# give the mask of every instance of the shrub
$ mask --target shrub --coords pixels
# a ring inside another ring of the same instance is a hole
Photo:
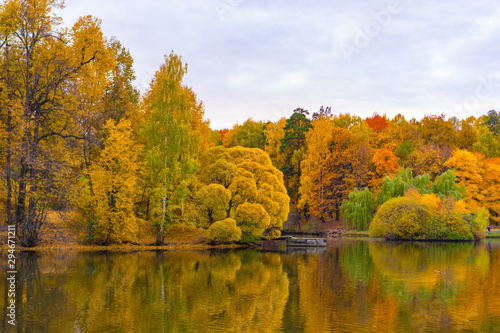
[[[370,226],[370,236],[375,237],[384,237],[390,239],[405,239],[416,238],[421,235],[431,216],[427,208],[416,200],[412,198],[402,197],[387,200],[378,210]]]
[[[241,236],[241,230],[236,224],[236,220],[229,218],[213,223],[208,229],[208,233],[207,237],[211,242],[216,243],[227,243],[236,242],[240,240]]]

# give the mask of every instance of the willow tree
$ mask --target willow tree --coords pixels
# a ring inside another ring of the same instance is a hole
[[[165,62],[156,73],[145,99],[145,110],[147,114],[147,119],[142,126],[142,135],[145,146],[145,156],[147,168],[147,181],[151,194],[151,211],[148,211],[148,218],[157,228],[156,244],[162,244],[165,227],[170,225],[183,214],[185,199],[188,193],[188,186],[196,169],[196,162],[194,158],[199,145],[199,134],[191,125],[192,112],[197,106],[196,101],[192,99],[191,90],[182,85],[183,77],[187,71],[187,65],[183,64],[180,57],[172,53],[165,58]]]
[[[229,193],[230,199],[227,207],[225,199],[221,198],[217,204],[211,207],[217,207],[217,218],[213,212],[210,216],[216,221],[223,218],[219,215],[222,209],[226,209],[227,217],[235,220],[242,231],[242,241],[251,241],[262,235],[268,238],[276,238],[280,236],[283,223],[288,217],[290,200],[287,194],[284,184],[282,172],[273,166],[269,155],[260,149],[239,147],[227,148],[219,145],[210,149],[200,157],[200,168],[197,174],[199,181],[205,185],[199,194],[208,195],[203,189],[213,188],[220,192],[221,197]],[[201,225],[206,225],[207,207],[199,205],[195,217]],[[212,202],[212,200],[198,197],[198,202]]]
[[[358,230],[366,230],[368,226],[374,215],[374,202],[372,193],[370,192],[368,188],[363,189],[365,190],[359,191],[356,189],[348,195],[348,200],[344,200],[341,209],[345,218],[346,224],[349,227],[354,227]]]

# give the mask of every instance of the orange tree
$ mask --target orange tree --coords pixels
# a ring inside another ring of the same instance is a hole
[[[301,195],[304,196],[302,202],[303,206],[307,202],[310,208],[311,213],[323,219],[327,216],[331,216],[335,211],[335,216],[337,220],[339,219],[340,209],[342,202],[354,188],[356,183],[354,171],[357,165],[356,152],[356,147],[354,144],[354,140],[350,132],[344,128],[332,127],[328,135],[325,149],[322,154],[324,157],[318,159],[316,156],[317,161],[312,161],[314,154],[307,154],[303,165],[312,167],[306,167],[302,176],[302,186]],[[318,167],[314,167],[315,162],[319,164]]]

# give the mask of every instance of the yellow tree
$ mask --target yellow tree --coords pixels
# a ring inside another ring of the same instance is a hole
[[[47,206],[48,192],[56,190],[53,180],[58,172],[53,166],[63,165],[65,161],[55,161],[50,149],[69,139],[81,138],[70,103],[73,99],[71,86],[75,83],[77,73],[94,62],[99,56],[99,36],[92,34],[85,34],[85,38],[80,38],[78,25],[71,31],[60,28],[61,19],[52,12],[62,7],[61,2],[54,0],[35,0],[19,1],[9,0],[2,5],[1,12],[5,42],[3,56],[6,56],[5,63],[9,64],[8,74],[4,79],[11,99],[16,101],[22,110],[19,121],[19,138],[16,151],[17,169],[16,183],[18,189],[15,211],[21,245],[34,246],[38,241],[39,229],[44,220]],[[79,44],[79,52],[73,47]]]
[[[480,173],[481,165],[477,158],[473,153],[463,150],[456,150],[453,155],[444,165],[446,167],[455,170],[456,176],[456,182],[461,185],[465,186],[466,190],[466,195],[464,199],[469,210],[474,211],[478,210],[482,205],[483,199],[483,195],[481,192],[481,186],[483,182],[483,178]]]
[[[86,221],[87,238],[93,242],[107,245],[111,243],[118,243],[135,240],[138,229],[138,222],[134,210],[134,201],[137,195],[137,178],[139,147],[134,143],[130,120],[122,120],[115,126],[113,120],[108,120],[104,129],[108,134],[104,147],[97,162],[90,169],[90,179],[92,179],[92,189],[88,181],[85,182],[85,187],[80,197],[80,213]]]
[[[196,176],[204,185],[219,184],[229,191],[231,195],[228,208],[227,217],[235,219],[243,232],[242,239],[250,240],[262,234],[269,238],[279,237],[283,222],[287,220],[289,209],[289,200],[283,180],[283,173],[273,166],[268,154],[257,148],[234,147],[229,149],[221,146],[217,146],[210,149],[200,157],[200,168]]]
[[[455,142],[455,128],[450,120],[445,120],[445,114],[439,115],[427,115],[420,121],[421,129],[421,134],[424,144],[446,145],[452,147]]]
[[[324,171],[325,169],[324,181],[326,185],[324,194],[320,199],[318,204],[321,217],[325,211],[330,214],[335,211],[335,219],[339,221],[340,209],[343,200],[347,198],[349,193],[355,188],[355,179],[354,175],[358,162],[356,158],[356,149],[350,133],[345,129],[333,128],[332,138],[328,143],[328,153],[324,162]]]
[[[199,214],[198,218],[203,226],[209,226],[215,222],[223,220],[228,215],[227,213],[229,209],[229,203],[231,199],[231,192],[219,184],[212,184],[203,187],[198,191],[196,193],[196,200],[198,207]]]
[[[456,146],[461,149],[471,150],[473,145],[476,141],[477,136],[477,132],[475,128],[474,129],[474,124],[476,120],[474,116],[471,116],[461,121],[459,130],[456,133]]]
[[[271,123],[267,125],[264,130],[265,140],[265,150],[269,155],[275,167],[280,168],[284,163],[284,156],[280,152],[281,140],[285,137],[285,132],[284,128],[286,124],[286,118],[282,118],[275,123]]]
[[[325,142],[329,142],[332,138],[334,125],[330,117],[320,117],[312,122],[313,128],[306,133],[306,141],[307,151],[301,163],[302,174],[300,179],[299,198],[297,208],[306,215],[310,211],[312,202],[317,200],[316,195],[321,195],[324,193],[323,170],[323,163],[326,158],[327,150],[325,146]]]
[[[484,167],[480,170],[483,181],[483,183],[481,187],[483,200],[481,203],[483,205],[489,210],[490,214],[491,224],[500,225],[500,165],[495,163],[490,160],[486,160],[482,163]]]

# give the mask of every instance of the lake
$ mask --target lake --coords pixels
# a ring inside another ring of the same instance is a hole
[[[500,331],[500,240],[494,239],[473,243],[390,242],[347,239],[329,239],[327,248],[278,253],[255,250],[189,252],[185,251],[97,252],[60,251],[46,252],[17,252],[17,287],[16,328],[9,325],[4,311],[1,324],[3,332],[377,332],[455,332],[460,331],[491,332]],[[6,303],[6,252],[2,252],[0,281],[5,281],[0,294],[4,310]]]

